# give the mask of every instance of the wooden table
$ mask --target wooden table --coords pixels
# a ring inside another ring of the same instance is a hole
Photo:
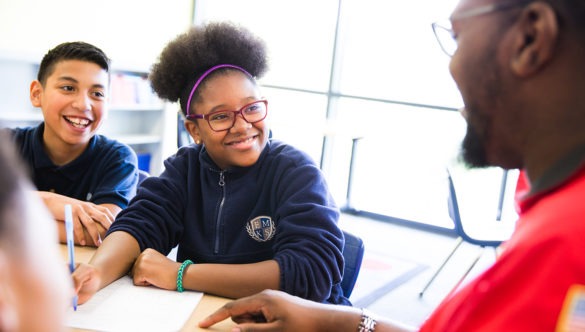
[[[202,329],[198,327],[198,322],[229,301],[229,299],[211,295],[204,294],[201,300],[181,330],[182,332],[201,331],[230,331],[235,324],[229,319],[223,321],[208,329]],[[75,258],[77,262],[88,262],[95,251],[95,248],[87,247],[75,246]],[[61,253],[66,261],[68,255],[67,250],[67,246],[61,243],[60,247]],[[78,332],[87,330],[75,329],[70,330]]]

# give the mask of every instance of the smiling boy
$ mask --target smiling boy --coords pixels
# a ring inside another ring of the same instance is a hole
[[[135,195],[137,182],[137,158],[135,152],[124,144],[96,134],[107,116],[109,99],[110,61],[103,51],[93,45],[82,42],[69,42],[58,45],[45,55],[40,65],[37,77],[30,85],[30,98],[32,105],[42,110],[44,121],[36,127],[10,129],[20,152],[30,169],[30,174],[39,194],[57,222],[60,242],[65,242],[64,220],[64,204],[71,204],[73,208],[75,242],[81,245],[98,246],[116,215],[128,205],[130,199]]]

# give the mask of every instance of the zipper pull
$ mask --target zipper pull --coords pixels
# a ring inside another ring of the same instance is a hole
[[[225,185],[224,172],[222,172],[224,171],[220,172],[219,185],[219,186],[223,187]]]

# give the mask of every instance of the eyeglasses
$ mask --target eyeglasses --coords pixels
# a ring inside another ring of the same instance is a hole
[[[513,3],[499,3],[482,6],[465,11],[452,16],[451,16],[450,21],[438,22],[432,23],[432,28],[435,36],[442,50],[450,57],[454,54],[458,46],[456,37],[452,29],[451,24],[452,21],[460,20],[482,15],[493,13],[506,10],[525,5],[533,1],[534,0],[527,0]]]
[[[196,119],[205,119],[212,130],[217,132],[229,130],[235,125],[236,117],[239,113],[245,121],[249,123],[256,123],[265,119],[267,115],[267,100],[259,100],[245,105],[237,111],[223,110],[215,111],[208,114],[200,115],[202,114],[193,114],[187,115],[187,118],[191,120]]]

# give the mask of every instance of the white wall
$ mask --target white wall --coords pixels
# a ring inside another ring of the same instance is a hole
[[[124,67],[135,66],[143,70],[149,68],[167,42],[186,29],[191,24],[192,0],[101,0],[97,1],[75,0],[0,0],[0,51],[34,55],[39,59],[49,49],[62,42],[68,41],[81,40],[94,44],[102,49],[112,58],[115,65]]]

